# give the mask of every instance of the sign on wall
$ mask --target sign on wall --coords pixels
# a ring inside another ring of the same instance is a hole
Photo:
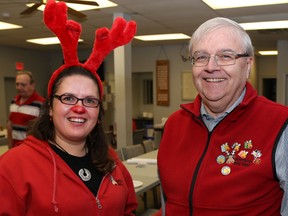
[[[156,91],[157,105],[162,106],[169,106],[169,60],[157,60],[156,63]]]

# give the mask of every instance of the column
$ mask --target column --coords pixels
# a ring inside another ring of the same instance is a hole
[[[116,125],[117,147],[121,148],[128,145],[132,145],[132,65],[131,61],[132,55],[131,56],[132,49],[131,42],[124,46],[119,47],[114,50],[114,56],[115,90],[115,121]],[[128,14],[119,13],[114,14],[114,19],[119,16],[125,18],[126,20],[130,20],[130,16],[126,15]]]
[[[286,40],[279,40],[277,43],[278,54],[277,61],[277,102],[279,103],[288,105],[288,91],[287,93],[288,86],[287,88],[288,82],[288,69],[287,71],[288,65],[288,60],[287,62],[288,54],[288,41]]]

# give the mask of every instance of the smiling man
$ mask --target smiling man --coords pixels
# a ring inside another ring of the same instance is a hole
[[[192,58],[192,69],[193,79],[198,95],[192,103],[182,104],[181,109],[172,114],[166,122],[165,127],[158,154],[158,167],[165,200],[162,205],[165,216],[177,215],[190,216],[195,215],[199,216],[264,215],[288,215],[287,175],[288,147],[288,108],[258,95],[256,91],[248,81],[254,58],[254,52],[250,37],[241,26],[231,20],[219,17],[209,20],[201,25],[194,33],[190,42],[190,50]]]

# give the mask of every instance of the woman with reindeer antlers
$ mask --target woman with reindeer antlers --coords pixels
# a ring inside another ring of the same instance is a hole
[[[105,140],[105,134],[101,126],[103,111],[101,100],[103,95],[103,89],[101,81],[96,71],[103,60],[114,48],[129,43],[135,34],[137,24],[133,21],[127,22],[121,18],[116,18],[111,29],[101,28],[96,31],[94,46],[92,53],[88,60],[83,64],[78,61],[77,52],[78,41],[81,31],[81,25],[71,20],[67,20],[67,5],[63,2],[56,3],[54,0],[50,0],[47,4],[44,13],[44,20],[49,29],[58,37],[61,43],[65,63],[53,73],[48,85],[48,96],[40,114],[28,136],[22,145],[5,153],[0,159],[0,215],[11,215],[15,216],[22,215],[63,215],[76,216],[83,215],[87,216],[98,215],[128,216],[133,215],[137,207],[136,197],[131,176],[112,148],[110,148]]]

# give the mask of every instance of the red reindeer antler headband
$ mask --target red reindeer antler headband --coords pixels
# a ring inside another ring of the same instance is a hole
[[[55,0],[49,0],[44,11],[44,21],[47,27],[59,38],[62,48],[64,60],[64,64],[53,73],[48,84],[48,96],[51,96],[53,83],[60,73],[66,68],[73,66],[81,66],[90,71],[97,79],[99,86],[100,96],[103,97],[103,88],[102,83],[96,71],[99,67],[106,56],[117,47],[129,43],[133,38],[136,32],[136,21],[127,21],[120,17],[116,18],[110,30],[104,27],[96,30],[94,44],[92,52],[87,61],[83,64],[79,62],[77,50],[79,38],[82,30],[80,24],[72,20],[67,20],[67,5],[63,2],[56,3]]]

